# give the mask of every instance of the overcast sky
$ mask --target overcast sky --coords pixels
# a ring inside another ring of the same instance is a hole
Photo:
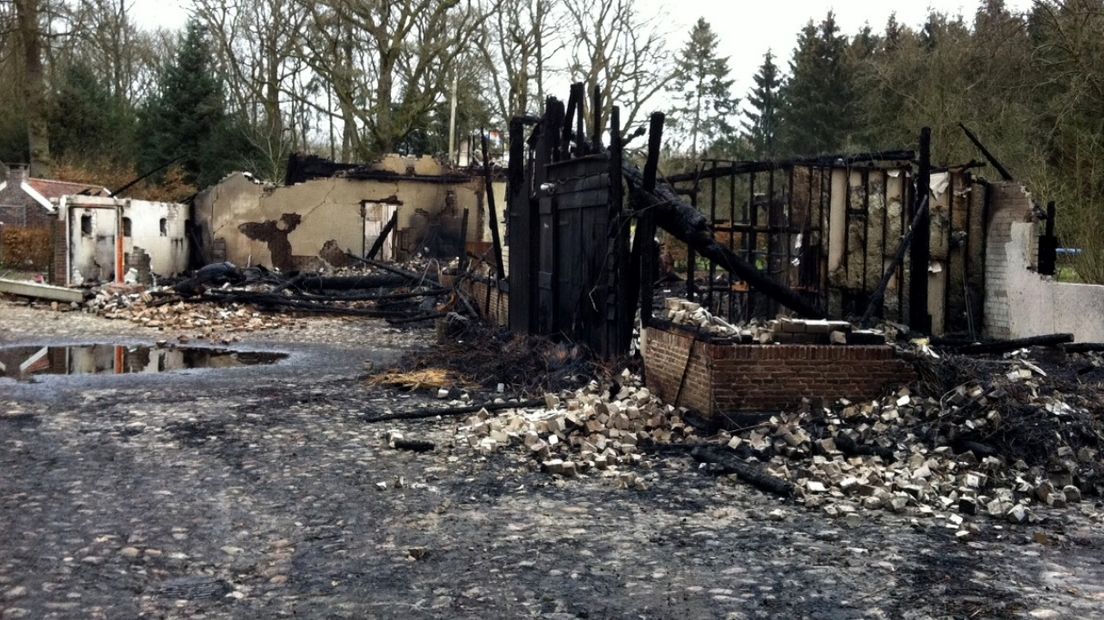
[[[741,95],[746,92],[765,51],[770,47],[782,58],[784,67],[801,28],[811,18],[819,21],[829,9],[834,10],[843,31],[852,35],[868,22],[876,31],[882,29],[891,13],[896,13],[899,22],[915,26],[923,23],[929,6],[945,12],[973,15],[979,0],[838,0],[831,2],[812,0],[770,0],[753,3],[728,0],[638,0],[638,5],[647,12],[662,15],[673,48],[681,47],[692,24],[700,17],[706,17],[719,36],[722,54],[729,56],[735,92]],[[187,0],[134,0],[133,11],[138,22],[144,26],[178,28],[187,20]],[[1011,10],[1026,10],[1031,4],[1031,0],[1005,0]]]

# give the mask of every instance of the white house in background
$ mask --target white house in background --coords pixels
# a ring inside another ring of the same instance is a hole
[[[189,227],[188,206],[178,203],[156,202],[122,198],[69,195],[59,201],[59,216],[64,223],[66,243],[65,269],[66,279],[62,283],[69,286],[87,280],[110,281],[116,278],[116,271],[124,272],[128,255],[136,248],[142,248],[150,257],[150,271],[161,277],[178,275],[186,271],[189,263],[189,250],[187,235]],[[121,239],[116,235],[121,227]]]

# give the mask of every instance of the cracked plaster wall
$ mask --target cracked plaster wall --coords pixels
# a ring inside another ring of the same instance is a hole
[[[316,179],[287,187],[264,186],[241,173],[235,173],[200,194],[196,201],[196,216],[204,246],[210,251],[220,239],[225,245],[225,255],[208,259],[225,259],[239,265],[254,264],[274,266],[269,242],[251,237],[241,230],[243,223],[247,231],[270,222],[280,228],[288,219],[284,215],[293,214],[300,216],[299,222],[287,236],[296,265],[301,268],[318,255],[327,241],[334,240],[341,249],[360,255],[365,253],[363,202],[380,202],[398,204],[398,230],[408,230],[420,211],[432,215],[447,210],[446,193],[451,190],[456,194],[455,216],[459,217],[465,207],[471,210],[467,239],[474,242],[488,237],[481,180],[452,184],[411,180],[361,180],[336,177]],[[495,184],[500,226],[505,199],[504,184]]]

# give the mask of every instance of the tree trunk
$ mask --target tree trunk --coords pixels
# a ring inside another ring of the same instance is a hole
[[[377,86],[377,98],[375,108],[373,148],[378,155],[393,152],[394,133],[392,125],[392,98],[394,62],[387,54],[381,53],[380,62],[380,73]]]
[[[45,178],[53,177],[53,164],[49,147],[49,137],[43,66],[41,55],[41,35],[38,22],[38,0],[15,0],[19,34],[23,47],[25,66],[24,101],[27,116],[30,175]]]

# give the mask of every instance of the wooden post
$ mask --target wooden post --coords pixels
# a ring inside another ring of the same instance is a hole
[[[1055,275],[1056,271],[1057,241],[1054,231],[1055,227],[1056,206],[1054,201],[1049,201],[1047,207],[1045,229],[1044,235],[1039,238],[1038,255],[1038,272],[1042,275]]]
[[[610,277],[616,287],[611,296],[612,306],[615,310],[615,332],[616,344],[611,348],[619,352],[627,352],[631,338],[636,309],[636,292],[632,285],[633,280],[629,262],[628,231],[625,226],[628,220],[625,215],[623,207],[624,200],[622,175],[623,143],[620,128],[620,108],[614,104],[611,109],[610,132],[610,191],[609,222],[611,237],[610,241],[612,258],[610,266]]]
[[[570,158],[571,154],[570,144],[572,136],[572,122],[577,110],[582,104],[580,98],[583,84],[579,83],[571,84],[566,110],[564,114],[562,125],[560,149],[559,157],[555,158],[556,161]]]
[[[498,282],[506,278],[502,253],[502,249],[498,225],[492,181],[492,168],[488,153],[488,142],[486,131],[481,129],[481,139],[484,168],[484,179],[485,185],[484,189],[487,202],[488,211],[494,254],[496,262],[496,272]]]
[[[697,253],[694,247],[690,244],[686,244],[687,248],[687,268],[686,291],[686,296],[688,300],[693,301],[696,293],[696,267]],[[691,204],[696,211],[697,206],[698,187],[696,181],[694,190],[691,196]]]
[[[931,330],[931,317],[928,310],[928,270],[930,258],[930,209],[920,209],[930,195],[931,153],[931,129],[926,127],[921,130],[920,139],[920,159],[916,185],[916,193],[912,212],[915,222],[915,229],[910,255],[909,306],[909,328],[916,333],[929,334]]]
[[[466,245],[469,217],[469,208],[464,208],[461,221],[461,234],[460,247],[458,257],[458,266],[457,275],[463,274],[465,270],[467,258]]]
[[[588,151],[586,143],[584,118],[586,97],[584,84],[580,83],[577,85],[578,91],[577,99],[578,103],[575,120],[576,124],[575,139],[576,143],[575,156],[581,156],[586,155]],[[570,124],[571,120],[569,116],[567,123]]]
[[[592,109],[592,116],[593,122],[591,143],[594,152],[600,152],[602,149],[602,96],[601,89],[597,81],[594,85]]]
[[[642,326],[646,327],[651,323],[655,280],[657,272],[655,239],[656,229],[655,214],[648,208],[638,214],[638,223],[637,238],[640,248],[640,310]],[[646,164],[644,170],[643,191],[654,192],[662,143],[662,134],[665,115],[657,112],[651,115],[649,130],[649,143]]]
[[[510,153],[507,188],[507,210],[510,223],[507,230],[507,239],[511,244],[511,269],[509,273],[510,285],[509,326],[512,331],[519,334],[528,333],[532,327],[529,320],[531,290],[535,288],[530,270],[537,248],[531,244],[532,233],[538,224],[531,217],[530,198],[525,175],[526,155],[524,121],[518,117],[513,117],[509,126]]]

